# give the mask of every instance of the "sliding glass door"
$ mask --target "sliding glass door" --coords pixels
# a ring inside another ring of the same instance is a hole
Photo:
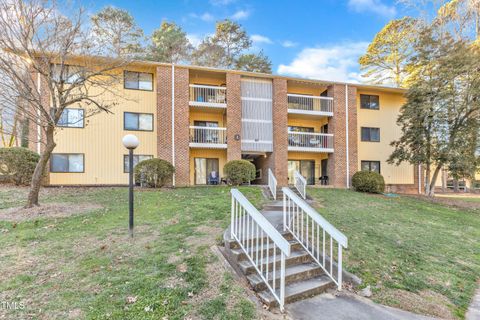
[[[210,184],[214,181],[219,182],[219,160],[212,158],[195,158],[195,185],[203,185]]]
[[[311,185],[315,185],[315,160],[288,160],[288,180],[290,184],[294,184],[294,172],[299,171],[301,175],[305,177],[307,181],[307,184]]]

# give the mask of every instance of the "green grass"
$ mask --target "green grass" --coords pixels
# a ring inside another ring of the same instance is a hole
[[[351,191],[330,189],[316,189],[310,188],[308,193],[317,200],[319,212],[349,238],[349,247],[345,254],[344,264],[347,270],[363,278],[363,286],[371,285],[374,293],[373,297],[377,302],[417,312],[440,316],[445,312],[459,318],[463,318],[476,288],[476,283],[480,278],[480,210],[455,208],[429,202],[406,196],[391,198],[378,195],[363,194]]]
[[[12,301],[25,303],[25,310],[10,310],[0,309],[0,317],[42,319],[65,319],[69,317],[87,319],[181,319],[189,316],[209,319],[212,313],[218,314],[219,319],[242,319],[255,318],[255,308],[244,296],[243,290],[225,276],[223,270],[215,261],[210,249],[220,238],[230,219],[230,196],[228,187],[170,189],[137,191],[135,201],[135,236],[133,240],[127,236],[128,220],[127,188],[73,189],[49,189],[42,197],[43,203],[69,203],[73,206],[85,203],[100,204],[102,208],[89,213],[54,219],[35,219],[19,223],[0,221],[0,234],[2,245],[0,271],[0,301]],[[27,189],[0,189],[0,208],[21,206]],[[222,296],[209,297],[207,293],[216,289],[209,270],[213,270],[231,290],[222,290]],[[255,205],[260,205],[263,199],[259,188],[240,188]],[[236,301],[226,307],[226,301]],[[127,298],[136,302],[127,304]]]

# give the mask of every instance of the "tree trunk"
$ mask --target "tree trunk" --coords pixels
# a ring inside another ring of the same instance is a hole
[[[425,195],[429,195],[430,191],[430,181],[431,169],[430,164],[428,164],[426,165],[425,178]]]
[[[442,165],[438,165],[435,170],[431,180],[429,184],[430,186],[428,194],[429,197],[433,197],[434,195],[436,181],[440,171],[441,171]]]
[[[459,183],[458,179],[453,179],[453,184],[454,192],[457,193],[459,192]]]
[[[33,175],[29,193],[27,201],[25,208],[30,208],[34,206],[39,206],[39,193],[46,166],[50,158],[51,154],[54,149],[56,145],[54,141],[54,127],[48,126],[46,133],[46,145],[45,150],[41,153],[39,161],[36,166]]]

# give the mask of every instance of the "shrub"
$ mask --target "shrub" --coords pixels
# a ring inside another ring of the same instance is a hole
[[[9,148],[0,148],[0,174],[4,176],[2,181],[15,183],[17,185],[26,185],[30,184],[35,168],[40,158],[38,154],[26,148],[20,147],[13,147]]]
[[[225,164],[224,169],[224,174],[226,175],[227,181],[231,184],[236,185],[240,185],[244,183],[247,183],[255,179],[256,173],[256,169],[254,165],[250,162],[245,160],[232,160]]]
[[[148,187],[157,188],[164,186],[166,182],[170,180],[175,170],[172,164],[167,161],[160,159],[151,159],[142,161],[137,164],[134,169],[135,181],[140,182]]]
[[[383,176],[379,173],[366,171],[359,171],[354,174],[352,178],[352,185],[355,190],[360,192],[377,193],[383,193],[385,189],[385,184]]]

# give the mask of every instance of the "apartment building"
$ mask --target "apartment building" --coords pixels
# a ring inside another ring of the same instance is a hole
[[[418,168],[408,164],[397,166],[385,162],[393,150],[389,143],[402,134],[396,122],[403,99],[404,90],[396,88],[342,83],[192,66],[185,66],[145,62],[138,62],[123,70],[123,83],[119,84],[120,97],[111,113],[102,113],[85,119],[84,105],[66,109],[55,136],[57,145],[51,159],[48,180],[49,185],[125,185],[128,180],[127,152],[122,145],[122,137],[131,132],[139,138],[141,144],[135,151],[135,162],[154,157],[165,159],[174,164],[176,171],[174,182],[176,186],[203,185],[210,184],[213,170],[222,181],[224,164],[229,160],[244,159],[251,161],[257,167],[257,178],[253,183],[266,185],[268,168],[272,170],[281,186],[293,183],[295,170],[300,172],[310,184],[331,186],[345,188],[350,186],[352,175],[361,169],[381,172],[390,191],[417,193],[421,187]],[[34,142],[32,148],[38,148]]]

